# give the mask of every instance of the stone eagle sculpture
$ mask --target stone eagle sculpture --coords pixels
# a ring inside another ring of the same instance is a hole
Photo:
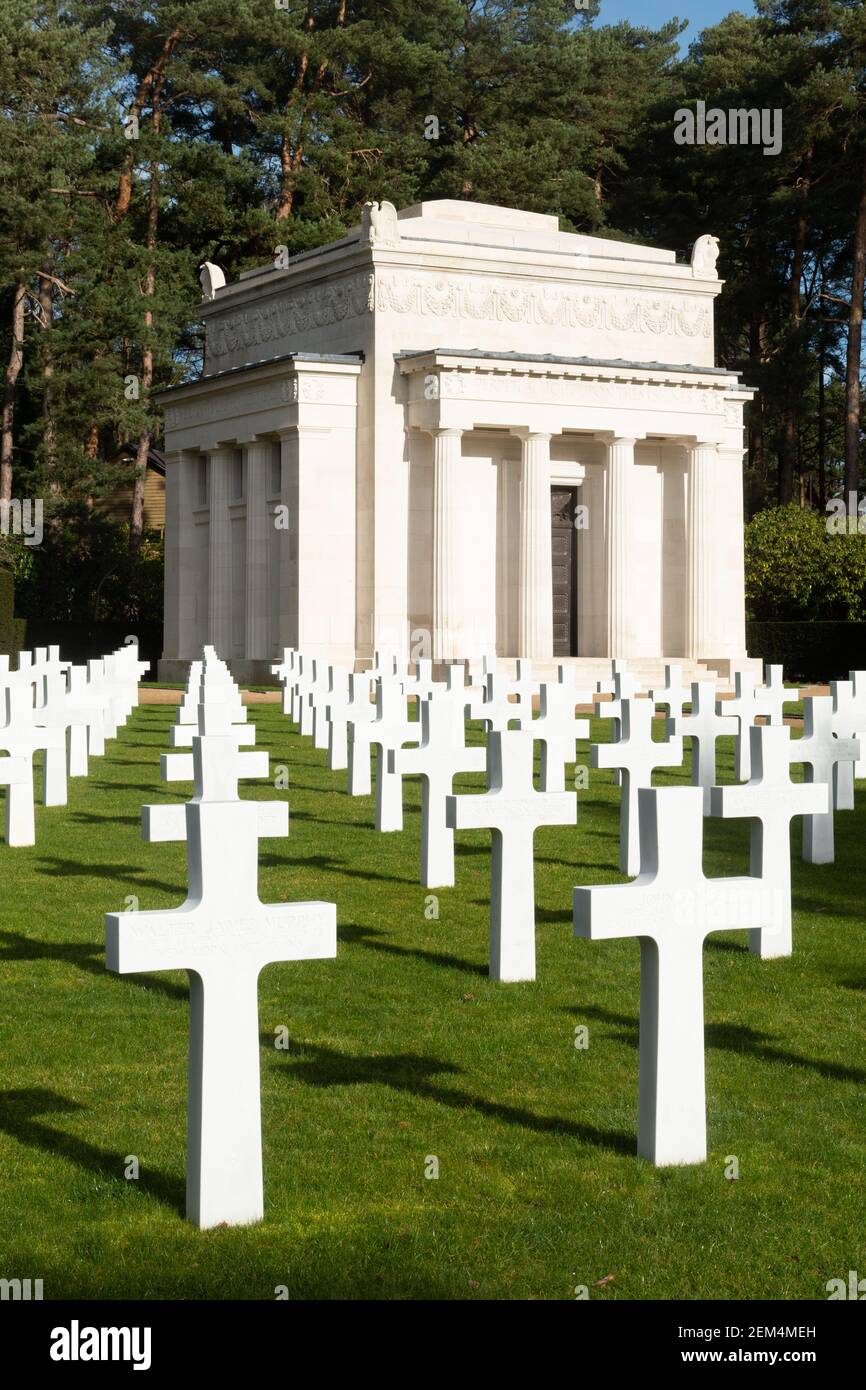
[[[391,246],[398,245],[400,241],[399,225],[395,206],[386,200],[379,203],[368,201],[362,209],[361,232],[361,242],[371,246]]]
[[[214,263],[207,261],[200,266],[200,280],[203,301],[209,301],[214,299],[218,290],[226,285],[226,278],[222,269]]]
[[[718,237],[710,235],[703,235],[695,242],[692,253],[691,263],[693,275],[700,278],[715,278],[718,258],[720,253]]]

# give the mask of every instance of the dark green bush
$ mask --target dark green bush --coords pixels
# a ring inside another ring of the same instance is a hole
[[[866,619],[866,535],[832,534],[827,529],[827,516],[793,504],[760,511],[745,528],[746,599],[748,616],[759,621],[857,621]]]
[[[13,574],[8,568],[0,566],[0,655],[16,656],[23,642],[23,623],[14,617],[15,599],[15,587]]]

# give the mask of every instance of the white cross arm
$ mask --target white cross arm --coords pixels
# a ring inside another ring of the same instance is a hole
[[[533,830],[541,826],[575,825],[577,817],[577,796],[575,792],[550,793],[534,793],[522,798],[510,796],[497,790],[483,794],[467,794],[448,796],[446,804],[446,824],[451,830],[516,828],[522,825],[530,826]]]
[[[18,756],[7,756],[0,759],[0,785],[16,785],[27,780],[29,773],[30,758]]]
[[[190,782],[194,781],[194,758],[192,753],[161,754],[161,772],[164,781],[181,781]],[[237,777],[243,779],[268,778],[269,769],[269,755],[265,749],[253,752],[237,754]]]
[[[256,741],[256,726],[252,724],[238,724],[232,723],[220,732],[225,736],[232,736],[239,746],[253,746]],[[198,725],[193,724],[173,725],[170,730],[170,741],[172,747],[179,747],[192,748],[193,738],[199,735]]]
[[[161,843],[183,841],[187,839],[186,803],[166,805],[147,805],[142,807],[142,840],[148,843]],[[255,803],[258,817],[257,838],[285,838],[289,832],[289,806],[286,802],[270,801]]]
[[[336,904],[314,901],[301,903],[259,905],[246,919],[229,910],[224,920],[190,902],[177,909],[148,912],[115,913],[105,915],[107,969],[120,974],[173,970],[191,970],[203,976],[210,966],[255,968],[256,973],[271,962],[334,958],[336,954]]]
[[[752,818],[790,821],[793,817],[801,815],[826,814],[830,808],[830,789],[827,783],[804,783],[777,786],[765,786],[759,783],[749,783],[712,788],[710,794],[711,815],[724,818]]]
[[[673,945],[679,937],[684,949],[689,939],[701,940],[713,931],[761,929],[767,925],[768,890],[758,878],[746,876],[703,880],[692,887],[666,879],[663,883],[643,875],[629,884],[575,887],[573,895],[574,936],[587,939],[647,938]]]

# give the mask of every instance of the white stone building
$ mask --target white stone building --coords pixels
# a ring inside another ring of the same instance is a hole
[[[165,392],[167,481],[164,679],[177,677],[208,640],[243,678],[265,675],[273,657],[289,644],[351,665],[365,663],[375,648],[440,658],[528,656],[551,671],[554,659],[576,658],[590,676],[617,656],[655,676],[664,660],[713,668],[724,676],[745,664],[742,504],[743,405],[752,396],[733,373],[714,366],[713,305],[720,291],[714,239],[701,237],[689,265],[677,264],[673,252],[559,231],[555,217],[472,203],[439,200],[402,210],[368,205],[361,226],[339,241],[214,289],[205,273],[206,365],[201,380]]]

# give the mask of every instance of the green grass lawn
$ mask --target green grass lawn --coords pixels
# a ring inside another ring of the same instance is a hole
[[[185,896],[185,846],[141,844],[141,803],[179,800],[185,790],[158,780],[174,708],[141,708],[84,781],[72,782],[68,808],[38,811],[38,847],[0,851],[0,974],[3,1004],[0,1040],[0,1277],[43,1278],[45,1297],[268,1298],[283,1284],[291,1297],[569,1299],[581,1283],[598,1299],[825,1298],[826,1280],[866,1266],[866,1224],[863,1216],[866,945],[863,920],[866,801],[837,819],[837,864],[803,866],[794,824],[794,959],[762,963],[747,953],[744,932],[712,936],[705,951],[709,1160],[705,1166],[659,1171],[635,1157],[639,951],[637,942],[577,942],[571,932],[571,886],[618,880],[618,792],[607,772],[592,773],[576,829],[544,829],[537,835],[538,983],[501,986],[486,978],[490,837],[478,831],[458,836],[458,887],[438,892],[438,921],[418,880],[420,783],[407,782],[404,833],[376,834],[371,799],[348,798],[345,773],[328,773],[325,756],[294,735],[278,706],[252,709],[261,745],[290,769],[291,837],[262,843],[260,890],[264,900],[328,899],[338,903],[337,960],[270,966],[260,978],[260,1007],[266,1218],[259,1227],[198,1232],[183,1220],[188,1004],[185,974],[117,978],[104,970],[103,915],[135,896],[143,909],[179,905]],[[747,872],[748,824],[709,822],[704,865],[710,875]],[[284,796],[265,784],[246,784],[243,796]],[[140,1180],[123,1178],[128,1154],[140,1160]],[[575,1027],[589,1026],[589,1049],[575,1050]],[[739,1181],[724,1177],[729,1155],[739,1158]],[[439,1180],[424,1178],[428,1155],[438,1158]],[[273,1047],[280,1026],[289,1028],[288,1052]],[[732,749],[723,749],[722,781],[731,778]]]

